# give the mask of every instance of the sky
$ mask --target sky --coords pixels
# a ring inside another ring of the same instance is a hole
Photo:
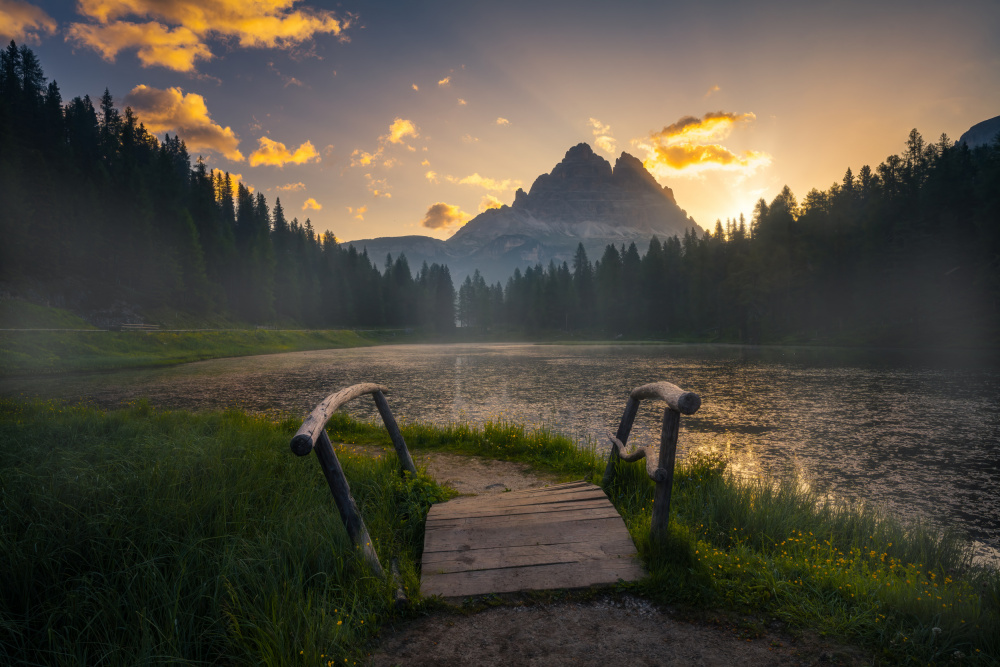
[[[343,240],[419,234],[445,239],[485,208],[513,203],[514,192],[553,168],[571,146],[584,141],[612,163],[624,151],[638,157],[702,228],[752,211],[759,197],[769,201],[787,184],[800,201],[811,188],[826,189],[850,167],[873,166],[901,150],[913,127],[933,142],[944,132],[954,140],[977,122],[1000,115],[1000,3],[995,0],[823,2],[507,1],[501,3],[271,0],[0,0],[0,37],[34,49],[48,78],[58,82],[64,101],[87,94],[96,101],[107,87],[119,108],[130,106],[156,136],[180,134],[193,158],[201,156],[210,168],[229,172],[303,222]]]

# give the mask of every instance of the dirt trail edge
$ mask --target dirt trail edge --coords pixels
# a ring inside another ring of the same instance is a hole
[[[465,667],[493,667],[507,664],[549,666],[626,664],[639,665],[740,667],[774,665],[872,665],[872,657],[858,648],[839,645],[806,632],[790,638],[776,622],[765,628],[761,619],[743,618],[728,614],[699,614],[696,620],[667,608],[660,608],[636,596],[608,593],[591,599],[541,603],[505,595],[506,605],[489,607],[474,613],[456,609],[437,611],[426,617],[386,626],[367,663],[374,667],[459,665]],[[556,483],[556,478],[531,471],[528,465],[438,452],[414,452],[415,463],[440,482],[468,495],[495,494]],[[374,455],[385,452],[381,448],[346,446],[355,451]]]

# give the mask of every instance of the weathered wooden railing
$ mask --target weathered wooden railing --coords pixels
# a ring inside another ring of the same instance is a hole
[[[606,490],[614,479],[616,461],[634,462],[645,457],[647,473],[656,483],[650,534],[656,539],[666,535],[679,425],[681,414],[692,415],[700,408],[701,400],[697,394],[683,390],[668,382],[655,382],[631,390],[616,436],[610,436],[611,450],[602,483]],[[659,447],[643,446],[626,455],[624,450],[641,401],[647,399],[661,399],[667,403],[663,418]]]
[[[291,442],[291,449],[297,456],[304,456],[314,451],[329,485],[341,517],[349,536],[356,546],[360,547],[366,560],[374,572],[381,577],[385,575],[361,515],[351,494],[349,485],[325,429],[326,424],[335,411],[344,404],[364,394],[371,394],[396,450],[402,469],[416,475],[416,469],[401,433],[384,396],[385,387],[372,383],[361,383],[343,389],[329,396],[320,403],[305,420]]]

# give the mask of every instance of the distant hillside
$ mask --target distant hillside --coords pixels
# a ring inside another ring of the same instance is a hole
[[[993,143],[997,138],[1000,133],[1000,116],[995,117],[981,122],[973,126],[960,137],[959,142],[967,145],[972,148]]]
[[[423,261],[448,263],[456,283],[477,269],[490,281],[504,281],[514,270],[552,261],[569,263],[581,241],[592,259],[598,258],[608,243],[627,246],[634,242],[643,252],[654,235],[662,239],[682,234],[697,224],[677,205],[672,190],[659,185],[638,159],[624,152],[613,166],[595,153],[587,143],[571,147],[550,173],[539,175],[527,193],[518,188],[512,205],[485,211],[471,220],[446,242],[422,236],[388,237],[348,242],[359,250],[366,248],[370,257],[380,263],[387,254],[405,253],[410,266],[419,267]]]

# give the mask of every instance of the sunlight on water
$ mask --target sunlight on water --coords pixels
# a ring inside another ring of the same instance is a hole
[[[698,414],[682,418],[678,457],[701,451],[725,454],[738,475],[795,478],[825,498],[874,501],[900,515],[962,526],[977,540],[1000,548],[1000,371],[995,361],[949,357],[911,358],[902,352],[782,347],[746,348],[735,346],[566,346],[495,344],[442,346],[399,346],[308,352],[208,361],[167,369],[1,381],[0,390],[6,394],[26,393],[113,406],[142,395],[165,407],[189,409],[238,408],[253,411],[304,415],[329,393],[351,384],[372,380],[390,387],[389,402],[400,422],[421,421],[439,424],[507,420],[564,433],[585,445],[607,449],[607,433],[616,431],[630,388],[663,379],[700,394],[704,402]],[[657,444],[663,406],[643,401],[629,444]],[[375,418],[373,402],[364,398],[346,407],[354,417]]]

